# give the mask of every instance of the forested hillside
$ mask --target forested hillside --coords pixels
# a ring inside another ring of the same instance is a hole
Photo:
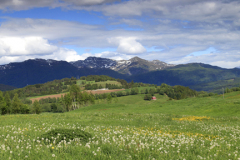
[[[180,65],[167,69],[159,71],[155,71],[130,77],[130,78],[136,82],[140,82],[154,84],[160,85],[163,83],[165,83],[169,85],[176,85],[189,86],[194,85],[211,82],[222,80],[230,79],[240,77],[240,69],[225,69],[218,67],[213,66],[199,63],[191,63],[193,64]]]
[[[15,89],[17,88],[12,86],[1,84],[0,85],[0,91],[6,91]]]

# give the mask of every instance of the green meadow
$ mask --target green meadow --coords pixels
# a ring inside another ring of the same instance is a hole
[[[233,92],[223,95],[217,95],[209,97],[196,97],[179,100],[171,100],[165,95],[156,94],[157,101],[147,101],[143,100],[144,94],[119,97],[110,103],[104,100],[96,100],[94,105],[83,106],[79,109],[70,112],[60,113],[41,113],[40,115],[32,114],[27,115],[21,114],[0,116],[0,155],[1,159],[14,159],[18,160],[27,159],[87,159],[125,159],[148,159],[152,160],[157,159],[179,159],[183,160],[194,159],[225,159],[240,160],[240,92]],[[67,130],[68,134],[61,133],[53,134],[49,136],[43,136],[57,129]],[[83,138],[79,138],[79,135],[87,133]]]
[[[77,80],[77,83],[75,83],[81,87],[85,85],[83,84],[92,84],[103,85],[101,86],[105,87],[107,82],[107,84],[112,84],[116,85],[121,86],[121,83],[116,81],[113,81],[109,80],[105,81],[101,82],[103,81],[99,82],[91,81],[81,80]]]

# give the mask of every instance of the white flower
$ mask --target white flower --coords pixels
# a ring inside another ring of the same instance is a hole
[[[52,154],[52,157],[55,157],[55,154]]]

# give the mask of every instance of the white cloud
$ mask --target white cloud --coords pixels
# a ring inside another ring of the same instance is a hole
[[[34,54],[32,55],[41,54],[49,54],[57,50],[57,47],[52,45],[48,43],[48,40],[44,39],[41,37],[0,37],[0,56],[8,56],[13,55],[11,56],[22,55],[29,55]]]
[[[23,61],[29,59],[39,58],[48,59],[61,60],[70,61],[74,61],[87,58],[83,56],[78,55],[76,51],[65,48],[59,47],[51,44],[45,39],[41,37],[0,37],[0,64],[6,64],[12,62],[16,62]]]
[[[133,57],[133,55],[123,54],[125,53],[114,52],[106,51],[104,52],[99,53],[92,55],[94,56],[103,58],[107,58],[115,60],[127,60]]]
[[[89,54],[78,55],[76,51],[64,48],[58,48],[56,51],[50,54],[41,54],[43,55],[38,54],[34,55],[35,54],[23,55],[13,55],[15,56],[10,55],[0,56],[0,65],[3,64],[7,64],[11,62],[21,62],[30,59],[40,58],[45,59],[62,60],[70,62],[71,61],[83,60],[87,58],[87,57],[91,55]]]
[[[39,0],[41,1],[33,0],[1,0],[0,3],[0,10],[5,10],[3,11],[10,10],[25,10],[33,8],[42,7],[47,7],[54,8],[59,7],[66,8],[78,6],[78,7],[87,6],[107,4],[113,2],[120,1],[118,0]]]
[[[117,50],[118,52],[128,54],[140,54],[146,52],[146,50],[142,45],[142,44],[138,42],[136,37],[116,37],[114,38],[109,38],[109,43],[117,44],[118,45]]]
[[[229,61],[216,61],[209,64],[212,64],[210,65],[218,66],[223,68],[227,68],[231,69],[232,68],[239,67],[240,65],[240,61],[235,62]]]
[[[119,0],[63,0],[70,5],[74,5],[72,4],[80,6],[85,6],[98,5],[105,4],[117,1],[121,1]]]
[[[240,52],[238,51],[231,51],[233,52],[224,53],[226,52],[218,53],[210,53],[198,56],[187,56],[180,59],[173,61],[171,61],[168,63],[177,64],[196,63],[204,63],[217,66],[224,68],[232,68],[240,66]]]
[[[82,56],[78,55],[76,51],[64,48],[59,48],[58,50],[49,55],[42,56],[41,58],[46,59],[60,60],[64,60],[69,62],[72,61],[82,60],[83,58]]]

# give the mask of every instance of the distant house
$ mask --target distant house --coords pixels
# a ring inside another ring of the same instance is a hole
[[[156,97],[154,96],[153,95],[152,100],[156,100]]]

